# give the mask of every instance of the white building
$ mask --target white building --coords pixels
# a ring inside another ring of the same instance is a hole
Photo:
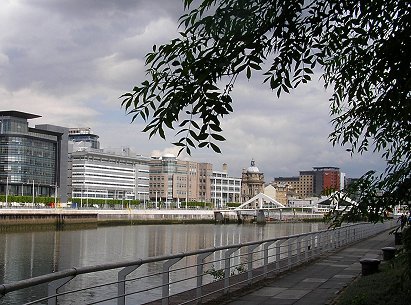
[[[76,151],[69,154],[69,187],[71,185],[69,197],[74,198],[79,198],[84,202],[91,198],[100,199],[125,199],[136,199],[145,202],[149,200],[149,158],[138,155],[132,155],[129,150],[123,150],[121,154],[117,154],[100,150],[86,149],[88,150]]]
[[[230,202],[240,202],[241,188],[241,178],[237,178],[228,176],[227,169],[227,164],[223,164],[223,171],[213,171],[211,179],[211,201],[215,208],[222,208],[226,207],[226,204]]]

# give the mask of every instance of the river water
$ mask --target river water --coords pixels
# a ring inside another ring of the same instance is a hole
[[[200,249],[291,235],[324,229],[325,225],[320,223],[271,223],[264,225],[248,224],[238,225],[234,224],[224,225],[203,224],[173,225],[148,225],[105,227],[100,227],[93,229],[6,233],[0,233],[0,283],[8,283],[53,272],[73,267],[87,266],[163,255],[190,251]],[[0,300],[0,304],[21,304],[27,295],[15,293]],[[30,291],[30,299],[41,296],[43,292],[38,292],[34,289]]]

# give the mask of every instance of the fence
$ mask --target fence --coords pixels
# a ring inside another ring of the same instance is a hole
[[[391,222],[376,224],[363,223],[347,225],[336,229],[301,234],[272,239],[211,248],[188,252],[116,263],[68,269],[12,283],[0,285],[0,304],[39,304],[116,304],[120,305],[128,303],[133,304],[200,304],[230,294],[268,277],[273,277],[279,273],[341,247],[379,233],[391,227]]]

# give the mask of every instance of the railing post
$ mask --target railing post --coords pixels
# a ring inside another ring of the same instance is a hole
[[[224,270],[225,268],[224,277],[224,292],[226,295],[229,291],[229,283],[231,264],[231,254],[238,250],[240,248],[238,247],[236,248],[229,249],[224,253],[225,259],[225,263]]]
[[[310,235],[310,259],[312,259],[315,253],[314,251],[315,249],[315,233],[314,233]]]
[[[166,261],[163,265],[162,284],[162,305],[168,305],[169,303],[170,282],[170,276],[169,271],[170,267],[180,260],[182,259],[182,257],[180,258],[174,258]]]
[[[305,261],[308,261],[309,259],[310,254],[312,246],[312,236],[310,233],[305,239]]]
[[[124,268],[118,272],[118,295],[117,304],[120,305],[125,305],[125,284],[126,276],[138,268],[142,264],[136,264],[138,265],[129,266]]]
[[[279,271],[280,271],[280,267],[281,253],[280,254],[281,248],[281,244],[285,241],[284,239],[282,240],[277,241],[276,246],[276,270]]]
[[[253,263],[253,253],[254,249],[260,246],[262,244],[254,244],[256,245],[252,245],[248,246],[248,253],[247,260],[248,265],[247,280],[248,284],[252,284]]]
[[[204,266],[204,262],[205,258],[212,254],[214,252],[208,252],[200,254],[197,257],[197,280],[196,295],[198,303],[201,303],[202,293],[203,280]]]
[[[333,247],[335,250],[338,246],[337,233],[337,231],[338,229],[334,229],[333,232]]]
[[[296,253],[297,263],[301,262],[300,261],[301,249],[301,243],[302,243],[301,241],[303,237],[301,236],[297,238],[297,255]]]
[[[322,236],[322,234],[321,233],[317,233],[316,236],[316,254],[317,256],[321,254]]]
[[[266,242],[264,245],[264,277],[266,278],[268,274],[269,255],[269,248],[272,244],[276,242],[277,241],[272,241],[270,242]]]
[[[75,277],[76,276],[69,276],[64,278],[63,278],[53,281],[48,284],[48,297],[52,297],[48,299],[48,305],[57,305],[57,290]]]
[[[292,242],[293,238],[288,238],[287,241],[287,269],[290,269],[292,264],[291,258],[292,260],[292,247],[291,240]]]
[[[318,239],[318,235],[317,233],[313,233],[312,236],[312,245],[311,249],[312,253],[311,252],[311,257],[315,257],[315,256],[317,253]],[[317,240],[317,244],[316,242]]]
[[[322,241],[323,237],[322,233],[318,233],[317,236],[317,255],[321,255],[322,251],[322,245],[323,245]]]

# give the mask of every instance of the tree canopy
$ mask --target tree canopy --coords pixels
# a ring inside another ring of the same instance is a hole
[[[364,176],[363,183],[358,183],[355,192],[361,204],[353,210],[366,214],[373,220],[377,220],[391,206],[399,201],[409,205],[408,199],[402,195],[410,192],[411,124],[410,88],[411,32],[410,2],[401,0],[288,0],[202,0],[196,6],[192,0],[183,0],[186,13],[180,19],[180,31],[178,37],[166,44],[153,47],[153,51],[146,55],[147,79],[122,96],[122,104],[134,120],[140,117],[147,122],[144,131],[149,133],[150,137],[156,134],[165,137],[164,129],[175,129],[180,139],[174,144],[189,152],[192,147],[209,147],[220,153],[218,141],[225,141],[219,121],[235,109],[231,94],[238,75],[245,75],[249,80],[256,72],[265,75],[264,82],[279,96],[312,80],[315,68],[320,70],[326,86],[333,90],[330,102],[330,113],[334,129],[329,140],[335,145],[349,146],[350,153],[362,153],[368,150],[380,152],[387,161],[386,173],[378,177],[370,173]],[[366,195],[373,203],[373,209],[369,209],[370,201],[361,205],[365,185],[367,190],[373,189],[375,193]]]

